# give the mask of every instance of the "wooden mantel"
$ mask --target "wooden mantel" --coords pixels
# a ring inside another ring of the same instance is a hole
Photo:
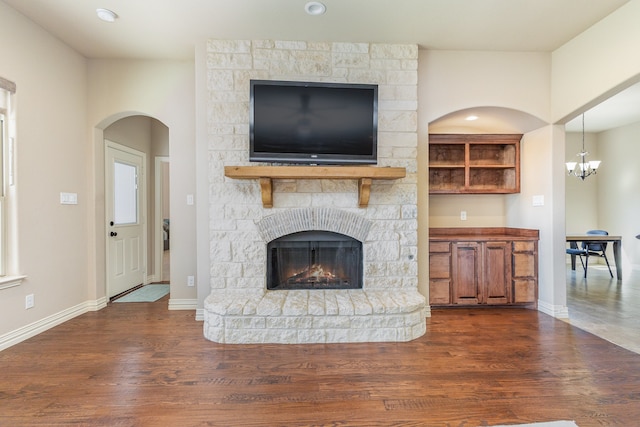
[[[273,207],[272,179],[358,179],[359,197],[359,207],[367,207],[369,202],[371,185],[373,179],[386,180],[400,179],[406,177],[406,169],[402,167],[349,166],[225,166],[225,176],[234,179],[259,179],[262,195],[262,202],[264,207],[269,208]]]

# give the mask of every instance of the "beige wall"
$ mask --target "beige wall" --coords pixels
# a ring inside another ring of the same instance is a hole
[[[131,115],[147,115],[161,121],[169,130],[169,151],[172,173],[170,177],[171,198],[170,205],[171,214],[172,252],[170,269],[171,285],[170,308],[195,307],[196,287],[187,287],[187,276],[196,275],[195,228],[195,205],[186,205],[187,194],[195,194],[195,97],[194,64],[188,61],[154,61],[90,60],[88,64],[89,109],[88,125],[92,132],[92,155],[95,182],[94,193],[97,202],[91,218],[92,234],[96,251],[94,256],[95,266],[96,299],[105,296],[104,271],[104,207],[102,203],[104,157],[103,152],[104,128],[121,118]]]
[[[577,115],[576,112],[585,111],[630,84],[640,80],[640,57],[637,53],[640,42],[640,26],[638,22],[640,15],[640,1],[632,0],[599,22],[552,53],[552,67],[551,71],[552,81],[551,90],[552,108],[551,115],[554,122],[564,123]]]
[[[585,147],[589,154],[588,159],[603,161],[597,174],[583,181],[574,177],[566,177],[566,228],[568,234],[579,234],[591,229],[606,229],[610,234],[622,236],[622,252],[623,272],[625,276],[640,268],[640,241],[634,237],[640,233],[640,223],[637,218],[640,211],[640,199],[637,195],[640,184],[640,170],[637,166],[637,160],[640,156],[640,146],[637,141],[640,130],[640,123],[635,123],[595,134],[585,133]],[[566,160],[573,159],[576,153],[581,150],[582,133],[567,133]],[[608,258],[613,261],[612,247],[608,247]]]
[[[558,204],[559,193],[555,186],[562,173],[560,161],[553,165],[553,159],[559,146],[564,154],[564,135],[556,132],[549,123],[550,101],[549,95],[551,55],[538,53],[523,53],[422,51],[419,67],[420,84],[419,135],[421,145],[427,144],[429,127],[433,124],[440,132],[447,131],[437,120],[457,111],[480,108],[489,114],[503,116],[492,119],[494,127],[483,130],[488,133],[516,132],[524,134],[521,146],[521,193],[513,195],[436,195],[428,197],[427,149],[419,150],[419,164],[424,165],[419,182],[420,277],[421,284],[428,280],[428,227],[473,226],[507,226],[540,229],[539,297],[541,310],[553,315],[566,316],[566,294],[564,284],[557,286],[565,258],[556,261],[557,249],[555,222],[559,216],[563,222],[560,234],[564,234],[564,199]],[[533,195],[541,195],[546,199],[543,207],[532,207]],[[467,221],[460,221],[460,210],[467,211]]]
[[[58,313],[65,315],[82,308],[88,297],[88,230],[86,216],[91,200],[88,157],[89,147],[85,140],[87,86],[86,61],[74,51],[0,1],[0,40],[4,40],[0,65],[0,76],[17,83],[16,102],[17,112],[15,176],[16,197],[8,201],[19,215],[11,230],[17,239],[10,250],[13,257],[17,256],[17,270],[8,272],[28,276],[21,285],[0,291],[0,336]],[[78,193],[78,205],[60,205],[60,192]],[[32,293],[36,299],[34,308],[25,310],[25,297]]]
[[[601,168],[597,175],[597,222],[598,228],[608,230],[610,234],[622,235],[622,245],[623,273],[626,277],[634,269],[640,269],[640,240],[634,237],[640,233],[640,222],[638,218],[640,211],[640,197],[638,197],[640,185],[640,169],[637,164],[640,157],[640,145],[638,141],[640,133],[640,123],[636,123],[597,134],[598,158],[602,161]]]

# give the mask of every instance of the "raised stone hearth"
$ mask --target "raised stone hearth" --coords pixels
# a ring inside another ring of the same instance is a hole
[[[339,290],[292,290],[288,291],[269,291],[265,293],[253,291],[214,292],[205,300],[206,320],[204,333],[207,338],[213,341],[224,343],[320,343],[408,341],[419,337],[426,332],[425,311],[425,298],[415,290],[387,291]]]

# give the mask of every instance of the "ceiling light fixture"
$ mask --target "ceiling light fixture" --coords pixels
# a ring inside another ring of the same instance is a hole
[[[99,19],[106,22],[113,23],[118,17],[118,15],[112,11],[107,9],[102,8],[98,8],[97,10],[96,8],[96,13]]]
[[[588,152],[585,151],[585,140],[584,117],[584,113],[582,116],[582,151],[577,154],[580,158],[579,162],[567,162],[566,166],[569,175],[573,175],[579,178],[584,181],[584,179],[593,174],[596,174],[601,161],[596,160],[588,161],[586,159]]]
[[[312,1],[305,4],[305,10],[307,14],[315,16],[321,15],[325,13],[326,11],[326,7],[323,3],[315,1]]]
[[[470,121],[474,121],[478,119],[479,117],[475,115],[470,115],[466,117],[465,120]]]

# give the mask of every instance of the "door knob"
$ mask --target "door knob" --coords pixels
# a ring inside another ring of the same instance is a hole
[[[112,232],[114,231],[110,232],[110,236],[114,237],[117,236],[117,232]]]

